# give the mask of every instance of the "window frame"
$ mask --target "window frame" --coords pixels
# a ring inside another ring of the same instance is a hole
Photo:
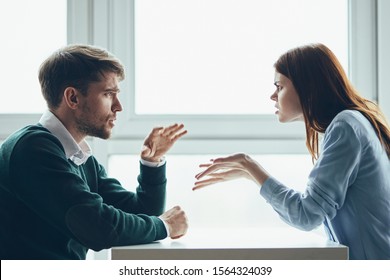
[[[385,0],[377,0],[377,19],[378,17],[377,26],[377,31],[378,35],[377,40],[377,51],[378,49],[377,58],[378,63],[377,67],[378,71],[377,76],[378,92],[378,96],[377,100],[386,116],[388,121],[390,121],[390,96],[388,92],[388,86],[387,82],[390,76],[390,70],[388,66],[390,61],[390,54],[388,50],[390,49],[390,38],[388,35],[390,32],[390,19],[388,16],[390,9],[390,2]]]

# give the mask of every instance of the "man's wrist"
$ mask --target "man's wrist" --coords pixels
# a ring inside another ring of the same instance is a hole
[[[161,159],[160,157],[160,161],[154,161],[146,160],[141,157],[140,160],[141,164],[142,164],[149,167],[159,167],[165,164],[166,161],[164,155]]]
[[[168,225],[164,220],[159,217],[159,218],[163,223],[165,227],[167,233],[167,237],[170,237],[170,234]]]

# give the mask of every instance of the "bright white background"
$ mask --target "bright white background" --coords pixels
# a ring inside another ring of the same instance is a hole
[[[67,4],[66,0],[18,0],[16,1],[1,1],[0,6],[0,31],[1,37],[0,52],[2,55],[2,59],[0,71],[0,82],[1,86],[0,97],[2,101],[0,104],[0,113],[42,113],[46,106],[45,102],[40,92],[40,88],[38,80],[38,73],[39,65],[55,50],[67,44]]]

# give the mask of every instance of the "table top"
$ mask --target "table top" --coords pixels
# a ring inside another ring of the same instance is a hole
[[[257,259],[348,259],[348,249],[347,247],[328,240],[322,235],[311,232],[304,232],[291,227],[277,227],[273,228],[224,228],[226,229],[201,228],[189,229],[188,233],[182,238],[174,240],[168,238],[164,240],[142,245],[115,247],[111,250],[112,259],[137,259],[141,260],[148,259]]]

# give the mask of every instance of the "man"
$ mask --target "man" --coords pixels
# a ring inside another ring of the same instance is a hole
[[[124,69],[120,62],[105,50],[85,45],[70,45],[52,54],[41,66],[39,76],[42,92],[48,106],[48,111],[44,113],[38,124],[25,127],[8,137],[0,148],[0,259],[85,259],[89,248],[97,251],[114,246],[147,243],[163,239],[167,237],[178,238],[185,234],[188,228],[186,214],[177,206],[164,213],[166,181],[164,155],[180,137],[187,133],[180,124],[155,128],[145,139],[141,155],[140,174],[138,178],[139,185],[136,192],[130,192],[124,189],[117,180],[107,177],[105,170],[92,155],[85,138],[91,136],[105,139],[109,138],[118,112],[123,110],[118,98],[119,92],[118,83],[124,79]]]

